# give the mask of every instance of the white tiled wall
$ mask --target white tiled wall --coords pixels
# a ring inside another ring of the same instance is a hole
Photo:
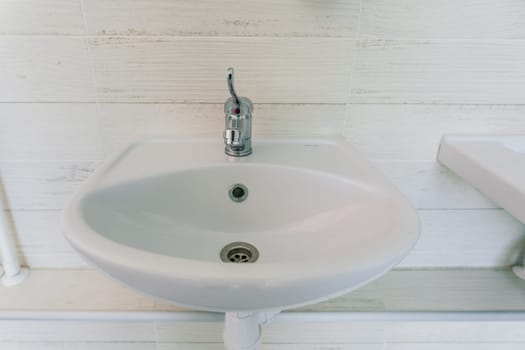
[[[20,253],[31,267],[85,267],[60,235],[59,214],[74,191],[106,157],[134,139],[149,136],[221,136],[223,121],[222,104],[226,98],[225,68],[235,66],[237,90],[255,102],[254,140],[266,136],[306,137],[344,135],[390,177],[420,211],[423,228],[421,241],[400,267],[415,269],[445,269],[505,266],[513,263],[525,241],[525,227],[434,160],[442,133],[525,133],[525,0],[183,0],[0,0],[0,173],[19,236]],[[413,322],[275,323],[265,328],[265,350],[416,350],[523,349],[523,322],[417,323]],[[8,350],[88,349],[185,350],[221,349],[221,324],[184,324],[64,322],[0,322],[0,348]],[[98,288],[82,290],[94,296],[88,301],[102,310],[121,307],[135,309],[141,301],[154,302],[125,291],[126,299],[108,283],[109,292],[97,298]],[[56,284],[55,305],[74,304],[83,295],[71,292],[83,284],[70,278]],[[495,306],[491,280],[478,270],[476,278],[468,277],[472,291],[486,290],[487,301],[474,292],[472,299]],[[447,300],[457,302],[470,297],[455,298],[454,279],[446,278],[447,283],[428,284],[426,289],[447,290]],[[414,300],[401,291],[418,289],[419,279],[399,283],[398,299],[414,306]],[[373,285],[345,304],[374,303]],[[45,286],[45,271],[35,272],[31,284]],[[410,271],[397,271],[386,276],[390,279]],[[504,295],[503,300],[521,300],[522,294],[514,298]],[[71,269],[53,273],[76,275]],[[45,308],[33,297],[34,308]]]
[[[524,227],[467,184],[434,161],[442,133],[525,133],[525,2],[521,0],[279,0],[198,0],[0,0],[0,170],[25,262],[35,267],[72,267],[85,266],[62,239],[58,222],[60,212],[75,189],[93,172],[103,159],[133,139],[155,135],[206,135],[220,138],[223,125],[222,104],[226,98],[225,68],[235,66],[237,89],[256,103],[254,117],[255,148],[259,137],[276,135],[294,137],[343,134],[393,180],[420,210],[423,226],[422,238],[416,248],[401,265],[405,268],[487,267],[511,265],[524,238]]]

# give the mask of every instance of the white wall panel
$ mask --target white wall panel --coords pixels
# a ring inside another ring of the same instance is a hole
[[[372,163],[383,172],[411,202],[417,209],[438,209],[449,210],[453,209],[492,208],[498,208],[497,205],[488,199],[470,184],[436,161],[383,161],[379,160]]]
[[[517,279],[511,271],[507,270],[473,269],[422,269],[394,270],[368,285],[338,298],[314,305],[307,306],[299,309],[305,311],[331,311],[335,312],[370,311],[475,311],[483,310],[488,311],[521,310],[525,309],[525,286],[521,280]]]
[[[103,104],[99,106],[101,113],[104,142],[107,155],[111,154],[124,147],[131,142],[144,138],[157,136],[180,137],[214,137],[220,139],[224,125],[223,103],[217,104]],[[317,105],[305,104],[301,105],[279,104],[255,104],[253,115],[253,137],[256,144],[258,137],[311,137],[340,135],[344,122],[345,105]]]
[[[274,322],[264,327],[263,331],[265,342],[269,344],[290,342],[290,338],[303,343],[335,344],[340,343],[376,343],[381,341],[390,342],[417,342],[424,343],[441,342],[446,343],[525,342],[525,335],[522,330],[523,322],[370,322],[290,322],[275,320]],[[158,325],[159,341],[184,342],[190,342],[194,339],[198,339],[202,342],[217,342],[221,341],[222,323],[174,324],[163,323]]]
[[[8,209],[17,210],[60,210],[64,208],[67,202],[71,197],[76,189],[94,172],[99,163],[88,161],[84,162],[80,161],[72,162],[55,162],[51,161],[47,162],[36,161],[26,162],[16,162],[0,162],[0,171],[7,201]]]
[[[8,161],[0,163],[0,171],[8,201],[8,208],[16,210],[58,210],[63,209],[75,191],[96,169],[100,163],[96,161],[34,161],[26,162]],[[433,161],[374,161],[374,165],[393,181],[394,183],[416,208],[423,209],[485,209],[498,207],[472,186],[443,166]],[[186,133],[179,134],[176,127],[170,128],[172,121],[165,123],[169,130],[162,130],[162,124],[146,123],[142,129],[106,129],[106,140],[110,153],[116,152],[120,148],[135,139],[152,135],[165,135],[185,137],[190,137]],[[206,137],[217,137],[216,132],[206,128]],[[132,125],[141,126],[142,122],[138,121]],[[113,118],[111,123],[122,121]],[[308,133],[307,129],[302,131]]]
[[[0,82],[0,102],[90,102],[94,101],[94,92],[88,52],[85,39],[72,37],[54,36],[41,37],[37,36],[0,36],[0,71],[2,75]]]
[[[520,350],[525,347],[525,343],[481,343],[479,342],[454,344],[456,343],[441,343],[395,343],[386,345],[383,350],[496,350]]]
[[[98,310],[105,311],[148,311],[153,310],[155,302],[153,298],[144,296],[112,280],[98,271],[83,269],[69,269],[65,270],[32,270],[31,278],[18,288],[5,288],[1,291],[0,310],[51,311],[94,311]]]
[[[13,34],[32,34],[36,35],[63,34],[67,34],[80,35],[84,33],[80,0],[0,0],[0,35]]]
[[[34,268],[39,267],[71,268],[86,267],[87,263],[79,256],[67,242],[63,235],[61,225],[61,219],[62,211],[51,210],[45,211],[12,211],[7,214],[13,222],[16,229],[17,239],[17,243],[24,263]]]
[[[478,267],[506,266],[515,262],[524,243],[525,233],[525,227],[501,209],[482,209],[478,210],[421,210],[422,230],[421,237],[416,247],[405,259],[400,266],[404,268]],[[60,224],[61,211],[48,210],[46,211],[13,211],[12,213],[19,237],[19,242],[25,260],[32,266],[66,268],[87,266],[69,246],[62,235]]]
[[[525,244],[525,226],[503,210],[489,210],[419,210],[422,227],[421,236],[415,247],[400,264],[399,267],[423,267],[434,268],[439,266],[456,267],[481,267],[513,265],[519,258]]]
[[[470,103],[475,104],[522,104],[525,99],[525,90],[522,85],[525,80],[525,65],[522,60],[525,53],[525,41],[455,41],[401,40],[364,40],[359,42],[356,63],[352,77],[350,102],[383,103],[429,103],[452,104]]]
[[[393,1],[384,0],[364,0],[360,25],[360,38],[398,39],[472,39],[476,40],[489,39],[525,39],[525,3],[520,0],[400,0]]]
[[[99,342],[115,343],[122,342],[155,342],[155,327],[153,323],[144,323],[140,322],[130,323],[104,322],[62,321],[8,321],[4,320],[0,322],[0,346],[5,342]]]
[[[277,344],[261,344],[261,350],[417,350],[492,350],[496,349],[501,350],[521,350],[525,345],[525,343],[509,342],[481,343],[477,342],[463,343],[360,343],[344,343],[316,344],[300,343],[301,339],[290,339],[287,343]],[[165,343],[139,342],[135,343],[127,342],[110,342],[106,343],[94,342],[11,342],[2,344],[2,350],[121,350],[223,350],[225,346],[221,343],[198,343],[194,342],[184,343]],[[56,329],[50,329],[50,331],[56,331]],[[299,343],[291,343],[298,340]]]
[[[460,105],[392,104],[350,104],[347,108],[347,114],[344,133],[346,138],[370,158],[376,160],[417,160],[436,161],[441,137],[445,134],[486,133],[525,133],[525,105]],[[422,92],[432,90],[431,86],[424,88]],[[377,77],[376,81],[380,83],[381,79]],[[522,65],[525,73],[525,64]]]
[[[507,270],[471,270],[421,270],[393,271],[367,286],[354,292],[327,302],[305,307],[294,311],[393,311],[400,310],[425,311],[468,310],[472,311],[491,310],[522,310],[525,305],[524,285]],[[325,321],[286,321],[277,319],[271,324],[264,327],[265,345],[269,349],[364,349],[371,350],[384,343],[396,350],[418,344],[430,350],[443,346],[454,350],[471,348],[477,344],[505,345],[504,349],[514,349],[519,343],[524,343],[523,322],[461,322],[439,321],[435,322]],[[105,343],[120,346],[145,346],[157,342],[162,349],[213,349],[219,346],[222,336],[222,322],[206,323],[192,322],[184,323],[122,322],[34,321],[0,321],[0,343],[30,349],[30,345],[42,344],[83,348],[89,344]],[[107,310],[136,311],[161,310],[167,312],[181,310],[159,302],[153,305],[152,299],[139,295],[117,284],[98,272],[87,270],[34,270],[32,278],[15,289],[0,289],[0,302],[9,310],[47,310],[88,311]]]
[[[289,342],[282,344],[264,344],[264,339],[260,350],[384,350],[383,343],[369,344],[310,344],[300,343],[301,339],[290,339]],[[221,343],[159,343],[158,350],[223,350],[225,346]],[[299,343],[292,343],[296,341]]]
[[[94,104],[19,103],[0,103],[0,161],[38,161],[61,160],[97,160],[101,158],[102,152],[97,110]]]
[[[236,68],[236,89],[239,95],[249,97],[254,103],[346,103],[354,40],[344,39],[278,38],[140,37],[106,37],[89,39],[95,70],[95,82],[100,101],[108,102],[192,102],[223,103],[228,96],[226,81],[226,69],[231,66]]]
[[[525,285],[508,269],[498,269],[411,269],[409,270],[394,270],[365,286],[352,292],[331,300],[294,309],[293,312],[315,312],[420,311],[525,311]],[[15,288],[0,288],[0,305],[3,310],[16,311],[47,311],[60,310],[65,312],[124,311],[154,311],[163,312],[192,311],[185,308],[154,299],[127,288],[98,271],[86,269],[34,269],[31,274],[33,278]],[[52,341],[61,341],[58,337]]]
[[[159,35],[214,36],[258,36],[354,37],[356,34],[360,8],[360,0],[345,0],[331,1],[313,0],[309,1],[293,0],[267,0],[263,1],[251,0],[240,1],[230,0],[220,1],[208,0],[195,2],[190,0],[167,1],[163,0],[144,0],[134,1],[118,0],[114,1],[96,0],[84,0],[89,34],[104,35]]]
[[[146,343],[112,342],[103,343],[97,342],[52,342],[11,342],[9,343],[2,343],[2,350],[157,350],[156,344],[152,342]],[[54,329],[51,331],[59,331]],[[179,349],[177,348],[172,348],[173,349]]]
[[[24,261],[32,267],[31,279],[15,289],[0,288],[0,310],[149,310],[176,311],[181,309],[140,295],[117,284],[87,266],[65,241],[60,228],[61,211],[75,190],[95,171],[101,160],[135,139],[152,136],[211,136],[220,139],[223,126],[222,104],[228,96],[225,80],[225,68],[235,66],[238,94],[251,98],[255,104],[254,123],[254,147],[259,137],[309,137],[343,135],[385,173],[421,212],[422,238],[397,269],[362,289],[333,300],[299,309],[303,311],[416,310],[522,310],[525,306],[524,284],[507,270],[474,269],[513,264],[525,242],[525,227],[435,160],[440,139],[443,133],[525,133],[525,3],[520,0],[342,0],[228,1],[152,0],[0,0],[0,172]],[[523,322],[399,322],[275,323],[266,327],[262,350],[489,350],[517,350],[525,347]],[[0,348],[8,350],[92,349],[169,350],[221,350],[221,323],[186,323],[24,322],[0,321]],[[50,266],[59,270],[37,270]]]

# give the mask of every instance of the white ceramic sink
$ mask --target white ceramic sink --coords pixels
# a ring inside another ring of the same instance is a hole
[[[348,292],[382,275],[399,262],[412,248],[419,236],[419,221],[416,212],[401,194],[374,168],[348,144],[340,140],[257,141],[252,156],[236,158],[225,156],[223,143],[215,140],[182,140],[161,139],[146,141],[132,145],[121,154],[105,163],[83,186],[65,210],[63,224],[65,236],[76,250],[91,263],[116,279],[142,292],[183,306],[212,311],[277,310],[322,301]],[[221,261],[220,250],[231,242],[251,243],[259,251],[257,262],[241,264]],[[245,185],[249,194],[243,202],[233,202],[228,193],[233,184]]]

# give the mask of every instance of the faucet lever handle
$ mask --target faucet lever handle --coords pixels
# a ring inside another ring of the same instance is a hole
[[[235,91],[234,86],[234,70],[231,66],[227,71],[227,79],[228,87],[230,94],[232,97],[235,103],[235,104],[239,105],[239,99]]]

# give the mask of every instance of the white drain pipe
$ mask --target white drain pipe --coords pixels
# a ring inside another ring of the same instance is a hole
[[[225,312],[223,337],[224,345],[226,350],[236,350],[240,349],[245,350],[259,350],[262,336],[262,325],[269,323],[281,311],[269,311],[265,312]]]
[[[524,280],[525,280],[525,258],[521,265],[516,265],[512,267],[512,270],[516,276]]]
[[[29,269],[22,267],[17,253],[17,250],[14,238],[14,229],[8,216],[8,212],[6,210],[5,199],[0,194],[0,254],[3,270],[3,274],[1,281],[4,286],[13,286],[19,284],[29,276]],[[4,192],[2,183],[0,179],[0,193]]]

